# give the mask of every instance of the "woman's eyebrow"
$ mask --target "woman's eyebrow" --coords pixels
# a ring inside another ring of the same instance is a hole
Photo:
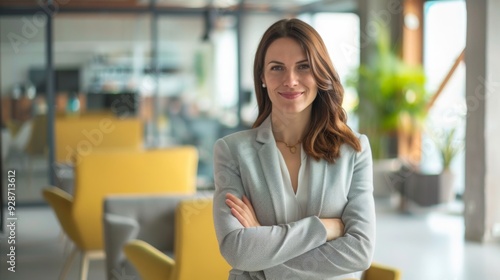
[[[271,60],[273,61],[268,62],[268,64],[273,64],[271,63],[277,64],[284,65],[284,63],[279,61]],[[295,63],[296,64],[306,63],[310,62],[306,59],[304,59],[302,60]]]
[[[284,63],[277,61],[273,60],[269,62],[267,63],[269,64],[273,64],[271,63],[277,64],[284,65]]]

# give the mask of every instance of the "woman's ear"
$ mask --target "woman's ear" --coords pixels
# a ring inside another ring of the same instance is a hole
[[[262,84],[261,86],[264,88],[266,88],[266,85],[265,80],[263,76],[261,76],[261,80]]]

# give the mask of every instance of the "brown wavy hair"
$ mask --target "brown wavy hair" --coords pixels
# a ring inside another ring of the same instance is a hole
[[[283,19],[270,26],[263,35],[256,52],[254,63],[254,84],[259,111],[258,116],[253,125],[254,128],[260,126],[265,119],[271,114],[272,104],[266,89],[261,86],[261,79],[263,75],[264,61],[267,50],[271,43],[277,39],[287,37],[296,40],[304,50],[306,54],[318,87],[318,94],[312,104],[311,119],[309,127],[302,142],[306,153],[317,160],[324,159],[333,164],[340,155],[340,148],[342,144],[346,143],[359,152],[361,148],[359,139],[347,125],[347,115],[342,106],[344,91],[337,73],[334,68],[322,38],[315,29],[308,24],[298,19]]]

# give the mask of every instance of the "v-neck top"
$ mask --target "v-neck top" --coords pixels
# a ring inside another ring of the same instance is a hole
[[[301,162],[298,174],[297,187],[297,192],[294,193],[289,172],[284,158],[279,149],[277,149],[279,160],[279,165],[281,172],[284,191],[285,195],[283,199],[285,207],[285,219],[286,223],[294,222],[306,217],[308,189],[307,183],[309,174],[305,170],[307,165],[306,163],[308,159],[307,155],[300,144],[299,148],[301,152]]]

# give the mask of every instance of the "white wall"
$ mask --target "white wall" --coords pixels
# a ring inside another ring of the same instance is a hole
[[[490,215],[487,216],[487,223],[493,224],[493,228],[497,228],[496,235],[500,238],[500,208],[499,204],[500,200],[500,145],[498,145],[498,139],[500,139],[500,112],[499,108],[500,104],[500,36],[496,27],[500,26],[500,19],[497,12],[500,11],[500,1],[489,0],[487,4],[488,5],[487,20],[487,43],[486,47],[487,59],[487,64],[486,66],[488,75],[486,85],[486,125],[485,129],[486,147],[486,182],[487,193],[490,194],[487,198],[487,205]]]

